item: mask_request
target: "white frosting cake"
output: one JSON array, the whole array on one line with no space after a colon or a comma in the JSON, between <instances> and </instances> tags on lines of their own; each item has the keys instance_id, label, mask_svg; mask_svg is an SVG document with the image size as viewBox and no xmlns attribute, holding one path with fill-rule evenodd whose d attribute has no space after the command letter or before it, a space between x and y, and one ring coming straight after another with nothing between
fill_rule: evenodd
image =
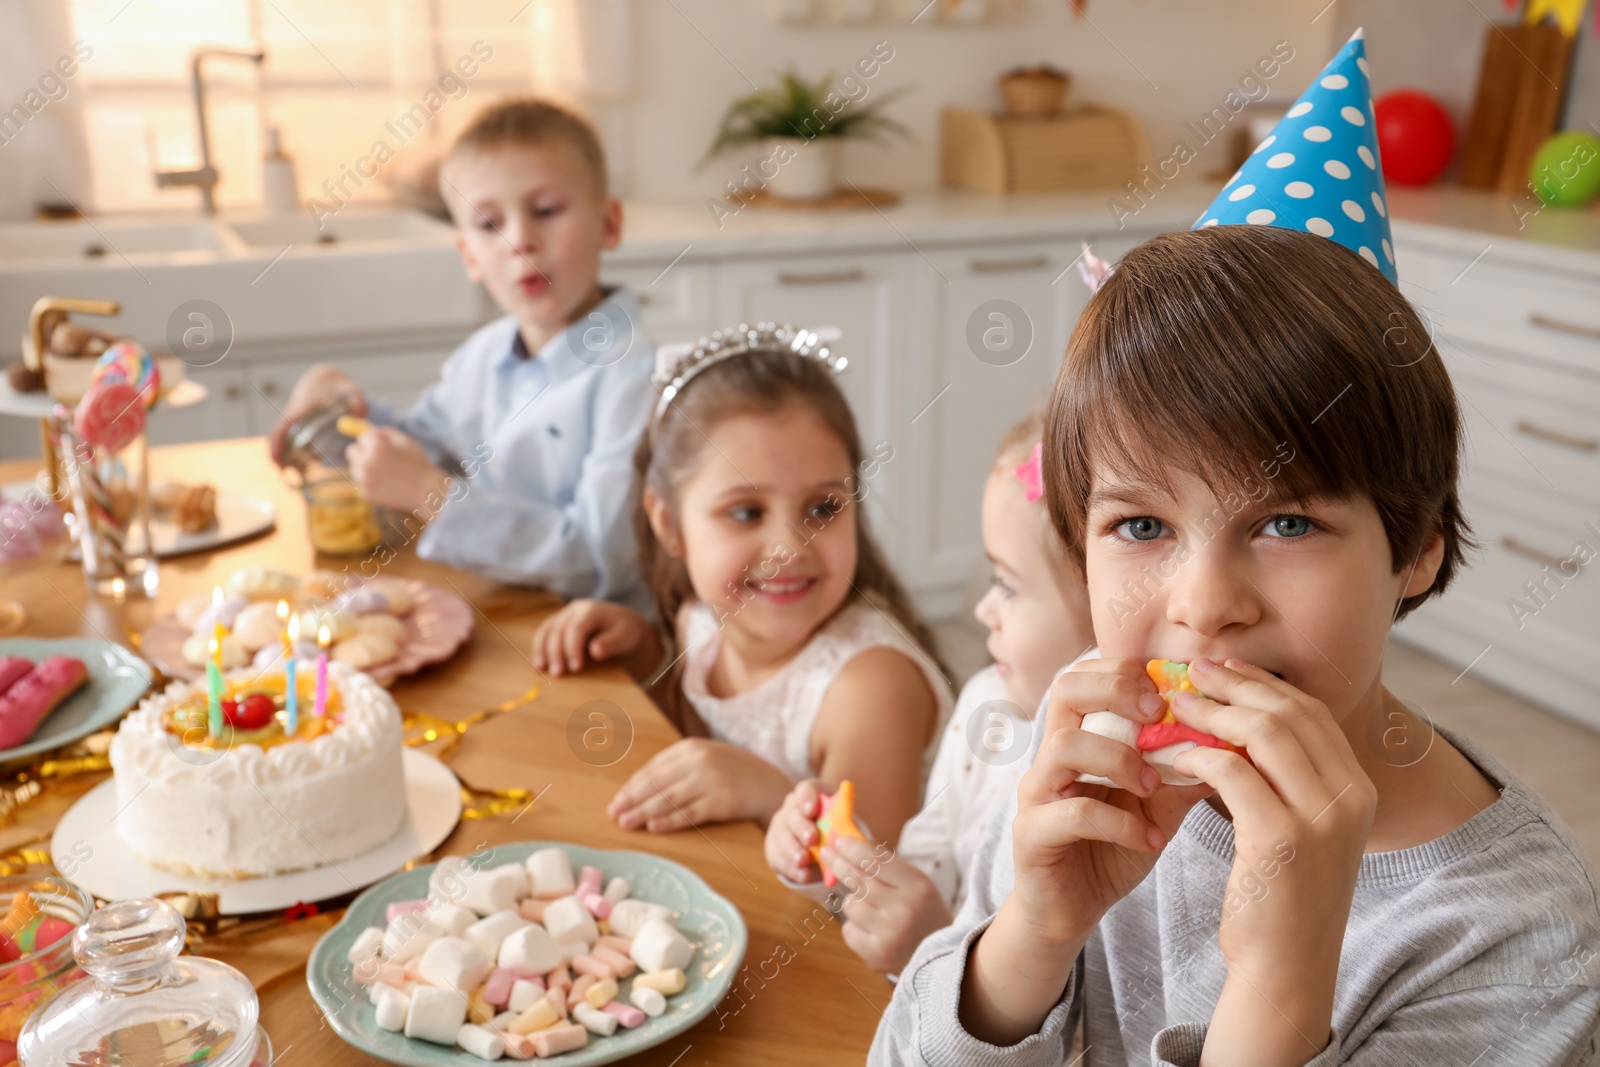
<instances>
[{"instance_id":1,"label":"white frosting cake","mask_svg":"<svg viewBox=\"0 0 1600 1067\"><path fill-rule=\"evenodd\" d=\"M204 684L175 683L162 694L148 697L122 723L109 751L117 786L116 835L147 864L189 875L236 878L282 873L339 862L375 847L395 835L406 813L401 715L391 696L368 676L339 663L328 664L329 690L339 694L341 707L328 731L310 740L283 740L269 747L243 742L224 748L189 747L168 728L168 710L193 697L205 695ZM254 680L256 671L244 670L229 678L240 685ZM311 712L311 700L301 699L302 722Z\"/></svg>"}]
</instances>

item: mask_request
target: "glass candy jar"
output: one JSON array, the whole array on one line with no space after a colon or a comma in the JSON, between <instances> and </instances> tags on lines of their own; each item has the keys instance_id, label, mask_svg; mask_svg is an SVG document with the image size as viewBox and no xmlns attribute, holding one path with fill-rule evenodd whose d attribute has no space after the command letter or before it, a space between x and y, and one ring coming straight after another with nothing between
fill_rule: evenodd
<instances>
[{"instance_id":1,"label":"glass candy jar","mask_svg":"<svg viewBox=\"0 0 1600 1067\"><path fill-rule=\"evenodd\" d=\"M243 974L225 963L181 954L186 924L175 908L162 900L144 899L112 903L96 912L75 932L73 954L91 979L66 988L28 1020L17 1045L22 1067L270 1067L273 1058L270 1040L258 1024L259 1005L255 991Z\"/></svg>"}]
</instances>

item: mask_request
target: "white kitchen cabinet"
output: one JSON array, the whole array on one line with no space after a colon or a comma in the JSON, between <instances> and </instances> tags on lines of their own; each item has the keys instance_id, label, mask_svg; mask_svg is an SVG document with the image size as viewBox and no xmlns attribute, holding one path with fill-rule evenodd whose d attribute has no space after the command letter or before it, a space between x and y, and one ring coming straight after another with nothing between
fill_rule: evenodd
<instances>
[{"instance_id":1,"label":"white kitchen cabinet","mask_svg":"<svg viewBox=\"0 0 1600 1067\"><path fill-rule=\"evenodd\" d=\"M1600 565L1600 255L1586 268L1556 269L1505 261L1497 247L1486 250L1481 261L1434 241L1430 232L1403 231L1395 239L1406 294L1425 311L1460 400L1467 445L1460 494L1478 546L1449 590L1398 624L1396 636L1581 723L1600 730L1600 702L1591 677L1600 643L1600 579L1590 572Z\"/></svg>"},{"instance_id":2,"label":"white kitchen cabinet","mask_svg":"<svg viewBox=\"0 0 1600 1067\"><path fill-rule=\"evenodd\" d=\"M713 308L713 264L684 257L680 258L624 262L606 261L601 264L602 284L626 286L638 301L643 321L643 332L652 344L694 340L718 327Z\"/></svg>"},{"instance_id":3,"label":"white kitchen cabinet","mask_svg":"<svg viewBox=\"0 0 1600 1067\"><path fill-rule=\"evenodd\" d=\"M1069 335L1089 295L1074 265L1081 253L1082 239L1062 238L1049 241L933 249L913 258L916 326L910 354L897 381L903 408L899 429L909 437L914 478L907 508L913 533L906 560L926 610L941 617L957 610L963 586L983 554L980 518L981 492L1004 431L1047 397ZM1096 243L1097 254L1113 259L1126 250L1127 242L1105 241Z\"/></svg>"},{"instance_id":4,"label":"white kitchen cabinet","mask_svg":"<svg viewBox=\"0 0 1600 1067\"><path fill-rule=\"evenodd\" d=\"M225 359L212 366L186 368L186 377L204 386L208 396L202 402L183 408L156 407L148 422L150 443L157 445L243 436L249 433L250 408L243 365Z\"/></svg>"}]
</instances>

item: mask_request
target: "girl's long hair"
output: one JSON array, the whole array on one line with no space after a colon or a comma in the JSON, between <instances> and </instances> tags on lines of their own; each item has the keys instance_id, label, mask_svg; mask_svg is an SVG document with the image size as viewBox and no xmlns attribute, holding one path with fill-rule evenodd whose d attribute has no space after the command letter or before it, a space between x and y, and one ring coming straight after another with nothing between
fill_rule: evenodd
<instances>
[{"instance_id":1,"label":"girl's long hair","mask_svg":"<svg viewBox=\"0 0 1600 1067\"><path fill-rule=\"evenodd\" d=\"M732 416L769 414L794 401L809 405L846 448L852 468L852 505L858 509L865 456L854 417L829 368L814 359L782 350L759 350L725 360L701 372L642 433L634 454L633 521L641 573L649 590L667 648L676 645L675 625L681 606L696 598L684 562L669 555L657 540L644 505L646 488L671 509L676 506L676 487L697 464L713 427ZM852 595L885 613L916 645L948 683L951 676L936 649L932 633L919 618L908 596L871 535L863 508L856 515L856 569L852 579ZM692 733L696 727L681 697L681 661L654 685L654 695L678 728Z\"/></svg>"}]
</instances>

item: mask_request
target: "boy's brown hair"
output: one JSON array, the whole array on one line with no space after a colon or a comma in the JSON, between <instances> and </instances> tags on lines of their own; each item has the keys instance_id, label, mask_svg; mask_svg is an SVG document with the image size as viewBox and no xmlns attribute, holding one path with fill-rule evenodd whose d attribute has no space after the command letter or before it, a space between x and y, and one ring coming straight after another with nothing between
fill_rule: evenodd
<instances>
[{"instance_id":1,"label":"boy's brown hair","mask_svg":"<svg viewBox=\"0 0 1600 1067\"><path fill-rule=\"evenodd\" d=\"M1170 489L1169 470L1191 470L1216 494L1284 501L1368 496L1383 520L1395 573L1411 569L1434 532L1444 536L1443 559L1431 588L1398 604L1398 618L1446 588L1472 544L1457 492L1462 435L1457 401L1449 376L1423 322L1393 283L1350 251L1322 237L1280 228L1232 225L1161 235L1130 251L1087 305L1072 335L1048 405L1044 450L1045 484L1051 518L1077 564L1084 564L1088 500L1098 469Z\"/></svg>"},{"instance_id":2,"label":"boy's brown hair","mask_svg":"<svg viewBox=\"0 0 1600 1067\"><path fill-rule=\"evenodd\" d=\"M596 199L603 202L608 195L607 168L603 146L593 126L583 116L549 101L529 97L505 99L482 108L457 136L446 155L443 166L465 154L508 145L543 145L553 143L566 143L580 155L590 174Z\"/></svg>"}]
</instances>

